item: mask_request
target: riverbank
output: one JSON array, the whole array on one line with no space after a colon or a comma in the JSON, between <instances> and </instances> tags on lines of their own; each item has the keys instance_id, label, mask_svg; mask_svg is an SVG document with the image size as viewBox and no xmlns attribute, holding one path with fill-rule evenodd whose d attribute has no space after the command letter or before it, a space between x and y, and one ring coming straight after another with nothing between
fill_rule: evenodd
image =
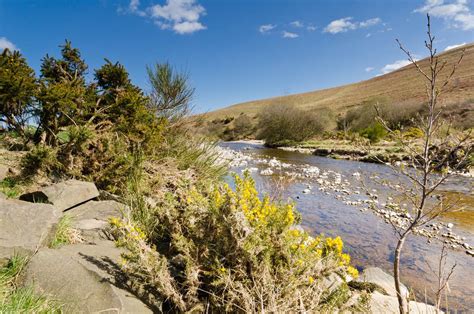
<instances>
[{"instance_id":1,"label":"riverbank","mask_svg":"<svg viewBox=\"0 0 474 314\"><path fill-rule=\"evenodd\" d=\"M375 163L405 163L410 160L410 156L401 146L394 142L388 141L382 141L376 144L369 145L360 145L348 140L343 140L325 139L323 140L314 140L288 146L281 146L273 147L281 150L309 154L336 159ZM471 167L457 173L461 175L472 177L474 176L474 168ZM250 144L255 142L254 140L246 142ZM243 143L246 141L239 141Z\"/></svg>"}]
</instances>

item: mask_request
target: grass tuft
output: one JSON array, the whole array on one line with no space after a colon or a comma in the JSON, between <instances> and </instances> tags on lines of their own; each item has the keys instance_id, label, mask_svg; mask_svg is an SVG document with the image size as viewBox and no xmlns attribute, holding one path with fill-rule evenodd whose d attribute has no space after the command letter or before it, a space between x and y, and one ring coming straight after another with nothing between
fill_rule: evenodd
<instances>
[{"instance_id":1,"label":"grass tuft","mask_svg":"<svg viewBox=\"0 0 474 314\"><path fill-rule=\"evenodd\" d=\"M80 234L80 231L72 227L73 220L70 215L66 214L62 216L57 225L55 234L49 245L50 248L58 248L64 245L71 244L79 243L84 242Z\"/></svg>"},{"instance_id":2,"label":"grass tuft","mask_svg":"<svg viewBox=\"0 0 474 314\"><path fill-rule=\"evenodd\" d=\"M56 301L51 299L46 296L36 294L32 286L18 287L18 279L22 271L26 266L28 262L28 257L20 255L14 255L10 259L7 264L0 269L0 313L61 313L61 305Z\"/></svg>"}]
</instances>

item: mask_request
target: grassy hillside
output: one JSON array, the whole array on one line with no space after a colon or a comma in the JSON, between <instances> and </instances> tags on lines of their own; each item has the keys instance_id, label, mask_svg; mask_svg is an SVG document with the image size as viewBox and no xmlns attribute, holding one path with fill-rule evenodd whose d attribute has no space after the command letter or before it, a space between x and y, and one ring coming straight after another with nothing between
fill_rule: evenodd
<instances>
[{"instance_id":1,"label":"grassy hillside","mask_svg":"<svg viewBox=\"0 0 474 314\"><path fill-rule=\"evenodd\" d=\"M250 116L255 116L266 107L276 104L288 104L307 109L316 109L329 108L337 114L344 112L359 105L364 101L378 99L385 103L393 105L402 104L419 104L425 97L424 81L412 64L393 72L364 81L338 87L304 93L272 98L241 103L212 112L206 114L206 119L211 120L237 116L244 113ZM448 62L443 74L448 75L451 70L450 66L457 62L464 49L464 59L447 91L442 97L441 103L448 105L459 114L466 116L472 114L474 99L474 43L439 54L440 62ZM419 61L422 68L427 66L427 60Z\"/></svg>"}]
</instances>

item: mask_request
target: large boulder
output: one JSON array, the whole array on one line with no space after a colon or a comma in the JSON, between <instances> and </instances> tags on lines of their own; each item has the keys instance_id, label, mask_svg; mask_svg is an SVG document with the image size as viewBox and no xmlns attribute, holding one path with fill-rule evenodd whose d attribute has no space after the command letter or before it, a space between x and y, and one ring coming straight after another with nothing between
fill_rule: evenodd
<instances>
[{"instance_id":1,"label":"large boulder","mask_svg":"<svg viewBox=\"0 0 474 314\"><path fill-rule=\"evenodd\" d=\"M153 312L145 303L139 300L133 290L128 284L118 265L121 250L115 247L112 241L102 241L94 245L79 244L65 246L59 249L53 249L43 248L32 258L27 267L25 277L26 283L32 285L38 293L49 295L63 303L65 307L65 312L80 313L149 313Z\"/></svg>"},{"instance_id":2,"label":"large boulder","mask_svg":"<svg viewBox=\"0 0 474 314\"><path fill-rule=\"evenodd\" d=\"M375 284L382 288L386 291L388 295L395 297L397 296L394 281L394 277L388 274L381 269L377 267L369 267L364 270L357 279L357 281L362 282L366 282ZM405 285L401 284L402 296L407 299L409 292Z\"/></svg>"},{"instance_id":3,"label":"large boulder","mask_svg":"<svg viewBox=\"0 0 474 314\"><path fill-rule=\"evenodd\" d=\"M86 239L89 242L94 242L101 239L104 239L105 234L103 232L107 227L109 218L114 217L122 217L122 212L126 206L115 201L89 201L70 210L68 212L73 221L72 227L81 231L82 237Z\"/></svg>"},{"instance_id":4,"label":"large boulder","mask_svg":"<svg viewBox=\"0 0 474 314\"><path fill-rule=\"evenodd\" d=\"M371 313L376 313L399 314L398 301L396 297L384 295L377 292L371 293L369 304ZM409 303L409 313L420 314L437 313L436 308L433 306L423 303L411 301ZM443 313L441 310L439 313Z\"/></svg>"},{"instance_id":5,"label":"large boulder","mask_svg":"<svg viewBox=\"0 0 474 314\"><path fill-rule=\"evenodd\" d=\"M19 199L31 202L52 204L53 205L60 210L64 211L95 198L99 196L99 192L94 183L75 180L69 180L48 186L38 191L22 195Z\"/></svg>"},{"instance_id":6,"label":"large boulder","mask_svg":"<svg viewBox=\"0 0 474 314\"><path fill-rule=\"evenodd\" d=\"M16 252L30 253L35 251L37 247L41 246L48 237L53 226L59 219L61 212L53 206L46 204L37 204L11 199L4 199L0 198L0 261L7 259Z\"/></svg>"}]
</instances>

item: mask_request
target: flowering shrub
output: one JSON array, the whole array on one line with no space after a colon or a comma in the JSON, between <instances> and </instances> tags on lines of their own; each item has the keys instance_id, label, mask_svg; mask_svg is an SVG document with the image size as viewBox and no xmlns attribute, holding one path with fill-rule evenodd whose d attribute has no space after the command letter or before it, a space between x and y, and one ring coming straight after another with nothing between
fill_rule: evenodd
<instances>
[{"instance_id":1,"label":"flowering shrub","mask_svg":"<svg viewBox=\"0 0 474 314\"><path fill-rule=\"evenodd\" d=\"M165 311L203 311L208 307L218 310L251 312L260 311L307 311L328 308L331 303L327 302L330 292L327 287L327 277L336 274L345 280L348 276L357 277L357 270L350 266L350 257L342 252L343 244L341 238L312 237L296 225L300 219L293 203L274 203L267 197L259 198L254 182L247 173L242 178L235 175L235 191L227 185L222 185L200 188L188 181L180 180L163 198L162 202L153 207L132 208L128 218L110 220L118 245L128 249L123 255L123 269L144 286L153 288L155 298L161 300ZM146 221L132 217L148 217Z\"/></svg>"}]
</instances>

